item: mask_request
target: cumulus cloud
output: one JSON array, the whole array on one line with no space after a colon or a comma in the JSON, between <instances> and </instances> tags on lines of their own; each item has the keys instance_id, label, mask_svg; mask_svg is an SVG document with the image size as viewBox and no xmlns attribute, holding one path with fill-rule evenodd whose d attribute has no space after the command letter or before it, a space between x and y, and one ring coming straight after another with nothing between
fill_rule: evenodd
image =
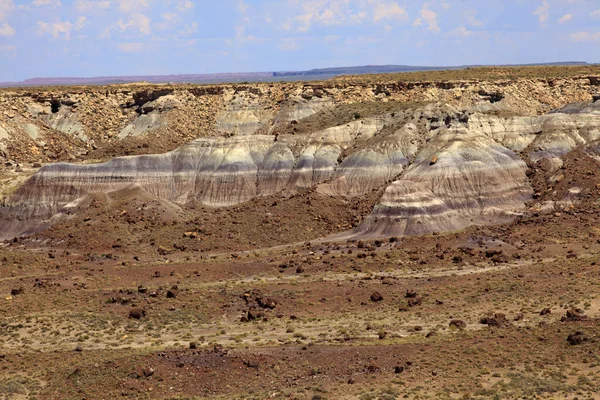
<instances>
[{"instance_id":1,"label":"cumulus cloud","mask_svg":"<svg viewBox=\"0 0 600 400\"><path fill-rule=\"evenodd\" d=\"M86 17L80 16L74 23L69 21L50 23L43 22L39 21L37 22L38 30L39 34L47 34L51 36L55 39L59 37L62 34L66 40L70 40L72 31L78 31L82 29L85 25L87 21Z\"/></svg>"},{"instance_id":2,"label":"cumulus cloud","mask_svg":"<svg viewBox=\"0 0 600 400\"><path fill-rule=\"evenodd\" d=\"M131 15L129 19L126 21L122 18L117 21L116 27L122 32L128 31L129 30L137 32L144 35L148 35L152 33L151 26L151 19L143 14L137 13Z\"/></svg>"},{"instance_id":3,"label":"cumulus cloud","mask_svg":"<svg viewBox=\"0 0 600 400\"><path fill-rule=\"evenodd\" d=\"M60 0L34 0L32 3L32 5L38 7L47 5L56 6L60 6L62 5Z\"/></svg>"},{"instance_id":4,"label":"cumulus cloud","mask_svg":"<svg viewBox=\"0 0 600 400\"><path fill-rule=\"evenodd\" d=\"M405 9L401 7L398 3L394 2L375 1L373 12L373 19L376 23L381 20L387 19L408 20L408 15Z\"/></svg>"},{"instance_id":5,"label":"cumulus cloud","mask_svg":"<svg viewBox=\"0 0 600 400\"><path fill-rule=\"evenodd\" d=\"M413 22L413 26L418 27L426 24L429 31L436 32L441 32L438 23L438 14L431 10L425 5L420 12L420 17Z\"/></svg>"},{"instance_id":6,"label":"cumulus cloud","mask_svg":"<svg viewBox=\"0 0 600 400\"><path fill-rule=\"evenodd\" d=\"M291 51L298 50L299 46L296 39L294 38L288 38L284 39L281 39L279 43L278 48L283 51Z\"/></svg>"},{"instance_id":7,"label":"cumulus cloud","mask_svg":"<svg viewBox=\"0 0 600 400\"><path fill-rule=\"evenodd\" d=\"M465 12L465 14L466 20L469 25L473 27L481 27L484 25L482 21L477 18L477 14L476 10L470 9Z\"/></svg>"},{"instance_id":8,"label":"cumulus cloud","mask_svg":"<svg viewBox=\"0 0 600 400\"><path fill-rule=\"evenodd\" d=\"M181 30L179 32L180 35L183 36L190 36L196 33L198 29L198 24L195 22L190 23L192 24L187 25Z\"/></svg>"},{"instance_id":9,"label":"cumulus cloud","mask_svg":"<svg viewBox=\"0 0 600 400\"><path fill-rule=\"evenodd\" d=\"M11 53L16 51L16 46L12 45L0 45L0 53Z\"/></svg>"},{"instance_id":10,"label":"cumulus cloud","mask_svg":"<svg viewBox=\"0 0 600 400\"><path fill-rule=\"evenodd\" d=\"M460 26L447 34L449 35L447 36L453 37L466 38L471 36L475 33L474 32L469 30L465 27L464 26Z\"/></svg>"},{"instance_id":11,"label":"cumulus cloud","mask_svg":"<svg viewBox=\"0 0 600 400\"><path fill-rule=\"evenodd\" d=\"M179 14L172 12L164 12L162 15L162 21L157 24L158 28L162 30L163 30L169 29L177 25L181 20L181 18Z\"/></svg>"},{"instance_id":12,"label":"cumulus cloud","mask_svg":"<svg viewBox=\"0 0 600 400\"><path fill-rule=\"evenodd\" d=\"M576 43L600 43L600 32L574 32L576 33L571 33L570 36L571 40Z\"/></svg>"},{"instance_id":13,"label":"cumulus cloud","mask_svg":"<svg viewBox=\"0 0 600 400\"><path fill-rule=\"evenodd\" d=\"M111 1L107 0L75 0L75 6L76 10L80 13L92 13L101 11L107 9L111 7Z\"/></svg>"},{"instance_id":14,"label":"cumulus cloud","mask_svg":"<svg viewBox=\"0 0 600 400\"><path fill-rule=\"evenodd\" d=\"M0 0L0 21L7 19L10 14L11 14L15 7L13 1L11 0Z\"/></svg>"},{"instance_id":15,"label":"cumulus cloud","mask_svg":"<svg viewBox=\"0 0 600 400\"><path fill-rule=\"evenodd\" d=\"M192 1L188 0L183 0L185 1L178 1L177 4L176 9L181 12L189 11L190 10L194 8L194 4Z\"/></svg>"},{"instance_id":16,"label":"cumulus cloud","mask_svg":"<svg viewBox=\"0 0 600 400\"><path fill-rule=\"evenodd\" d=\"M14 28L7 23L4 23L0 24L0 37L10 37L14 36L16 32Z\"/></svg>"},{"instance_id":17,"label":"cumulus cloud","mask_svg":"<svg viewBox=\"0 0 600 400\"><path fill-rule=\"evenodd\" d=\"M541 26L543 27L547 27L547 23L549 16L550 6L547 0L543 0L541 5L535 10L533 14L538 16L539 21Z\"/></svg>"},{"instance_id":18,"label":"cumulus cloud","mask_svg":"<svg viewBox=\"0 0 600 400\"><path fill-rule=\"evenodd\" d=\"M126 42L124 43L119 43L117 47L120 52L130 54L137 54L141 53L145 51L147 46L145 43L137 42Z\"/></svg>"},{"instance_id":19,"label":"cumulus cloud","mask_svg":"<svg viewBox=\"0 0 600 400\"><path fill-rule=\"evenodd\" d=\"M150 6L148 0L119 0L118 2L120 11L127 13L137 12Z\"/></svg>"},{"instance_id":20,"label":"cumulus cloud","mask_svg":"<svg viewBox=\"0 0 600 400\"><path fill-rule=\"evenodd\" d=\"M559 24L562 24L567 22L573 18L573 15L571 14L565 14L565 15L561 17L558 21Z\"/></svg>"},{"instance_id":21,"label":"cumulus cloud","mask_svg":"<svg viewBox=\"0 0 600 400\"><path fill-rule=\"evenodd\" d=\"M281 27L286 30L297 30L301 32L308 32L314 25L321 26L337 26L359 24L367 18L366 3L356 9L352 7L349 0L289 0L290 10L296 14L285 20ZM377 1L369 0L368 3L372 6L377 6Z\"/></svg>"}]
</instances>

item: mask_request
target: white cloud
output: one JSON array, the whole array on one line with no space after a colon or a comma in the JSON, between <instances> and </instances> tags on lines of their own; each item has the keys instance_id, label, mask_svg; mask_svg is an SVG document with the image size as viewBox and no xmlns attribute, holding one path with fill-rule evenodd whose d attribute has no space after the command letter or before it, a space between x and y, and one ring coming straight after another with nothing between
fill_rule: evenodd
<instances>
[{"instance_id":1,"label":"white cloud","mask_svg":"<svg viewBox=\"0 0 600 400\"><path fill-rule=\"evenodd\" d=\"M47 34L51 36L55 39L59 37L63 33L65 40L70 40L72 31L78 31L82 29L85 25L87 21L86 17L81 16L73 23L68 21L52 23L48 23L39 21L37 22L38 30L39 34Z\"/></svg>"},{"instance_id":2,"label":"white cloud","mask_svg":"<svg viewBox=\"0 0 600 400\"><path fill-rule=\"evenodd\" d=\"M475 33L462 26L460 26L447 34L449 35L447 36L464 38L472 36Z\"/></svg>"},{"instance_id":3,"label":"white cloud","mask_svg":"<svg viewBox=\"0 0 600 400\"><path fill-rule=\"evenodd\" d=\"M183 12L191 10L193 7L194 9L194 4L192 1L188 0L184 0L182 1L178 1L177 4L176 9L181 12Z\"/></svg>"},{"instance_id":4,"label":"white cloud","mask_svg":"<svg viewBox=\"0 0 600 400\"><path fill-rule=\"evenodd\" d=\"M0 45L0 53L11 53L16 51L16 46L12 45Z\"/></svg>"},{"instance_id":5,"label":"white cloud","mask_svg":"<svg viewBox=\"0 0 600 400\"><path fill-rule=\"evenodd\" d=\"M138 12L142 9L147 8L149 5L148 0L119 0L118 2L119 6L119 10L123 12L128 13Z\"/></svg>"},{"instance_id":6,"label":"white cloud","mask_svg":"<svg viewBox=\"0 0 600 400\"><path fill-rule=\"evenodd\" d=\"M131 15L129 20L127 22L120 18L117 22L118 29L122 32L129 30L133 30L145 35L151 34L151 22L150 18L143 14L136 13L136 14Z\"/></svg>"},{"instance_id":7,"label":"white cloud","mask_svg":"<svg viewBox=\"0 0 600 400\"><path fill-rule=\"evenodd\" d=\"M287 39L282 39L279 44L278 48L283 51L291 51L298 50L299 46L295 38L285 38Z\"/></svg>"},{"instance_id":8,"label":"white cloud","mask_svg":"<svg viewBox=\"0 0 600 400\"><path fill-rule=\"evenodd\" d=\"M76 10L80 13L92 13L97 12L108 9L111 5L111 1L107 0L76 0L75 5Z\"/></svg>"},{"instance_id":9,"label":"white cloud","mask_svg":"<svg viewBox=\"0 0 600 400\"><path fill-rule=\"evenodd\" d=\"M249 8L248 4L246 4L243 0L239 0L236 5L237 11L242 14L246 14Z\"/></svg>"},{"instance_id":10,"label":"white cloud","mask_svg":"<svg viewBox=\"0 0 600 400\"><path fill-rule=\"evenodd\" d=\"M420 17L413 22L413 26L418 27L424 25L422 24L427 24L427 29L433 32L441 32L439 27L437 18L438 14L431 10L425 5L420 12Z\"/></svg>"},{"instance_id":11,"label":"white cloud","mask_svg":"<svg viewBox=\"0 0 600 400\"><path fill-rule=\"evenodd\" d=\"M37 7L48 5L55 6L60 6L62 5L60 0L34 0L31 4Z\"/></svg>"},{"instance_id":12,"label":"white cloud","mask_svg":"<svg viewBox=\"0 0 600 400\"><path fill-rule=\"evenodd\" d=\"M0 24L0 37L10 37L14 36L16 32L14 28L7 23L4 23Z\"/></svg>"},{"instance_id":13,"label":"white cloud","mask_svg":"<svg viewBox=\"0 0 600 400\"><path fill-rule=\"evenodd\" d=\"M190 36L197 32L198 28L198 24L195 22L185 26L179 33L182 36Z\"/></svg>"},{"instance_id":14,"label":"white cloud","mask_svg":"<svg viewBox=\"0 0 600 400\"><path fill-rule=\"evenodd\" d=\"M539 21L541 26L543 27L547 27L547 23L549 16L550 6L547 0L543 0L542 5L535 10L533 14L538 16Z\"/></svg>"},{"instance_id":15,"label":"white cloud","mask_svg":"<svg viewBox=\"0 0 600 400\"><path fill-rule=\"evenodd\" d=\"M576 32L570 34L570 37L573 42L578 43L588 42L589 43L600 43L600 32Z\"/></svg>"},{"instance_id":16,"label":"white cloud","mask_svg":"<svg viewBox=\"0 0 600 400\"><path fill-rule=\"evenodd\" d=\"M590 17L593 19L600 19L600 9L593 11L590 13Z\"/></svg>"},{"instance_id":17,"label":"white cloud","mask_svg":"<svg viewBox=\"0 0 600 400\"><path fill-rule=\"evenodd\" d=\"M291 6L288 11L294 12L294 16L285 20L281 26L285 30L296 30L302 32L308 32L314 25L321 26L337 26L359 24L367 18L367 12L368 6L373 6L381 0L369 0L356 10L351 5L349 0L289 0L288 3Z\"/></svg>"},{"instance_id":18,"label":"white cloud","mask_svg":"<svg viewBox=\"0 0 600 400\"><path fill-rule=\"evenodd\" d=\"M384 19L408 20L408 15L405 9L401 7L398 3L394 2L390 2L376 1L374 5L373 12L373 21L377 22Z\"/></svg>"},{"instance_id":19,"label":"white cloud","mask_svg":"<svg viewBox=\"0 0 600 400\"><path fill-rule=\"evenodd\" d=\"M0 0L0 21L7 19L10 14L11 14L15 7L13 1L11 0Z\"/></svg>"},{"instance_id":20,"label":"white cloud","mask_svg":"<svg viewBox=\"0 0 600 400\"><path fill-rule=\"evenodd\" d=\"M137 42L127 42L125 43L119 43L118 46L119 51L130 54L137 54L141 53L145 51L147 47L145 43Z\"/></svg>"},{"instance_id":21,"label":"white cloud","mask_svg":"<svg viewBox=\"0 0 600 400\"><path fill-rule=\"evenodd\" d=\"M563 23L567 22L573 18L573 15L571 14L565 14L565 15L561 17L558 21L559 24L563 24Z\"/></svg>"},{"instance_id":22,"label":"white cloud","mask_svg":"<svg viewBox=\"0 0 600 400\"><path fill-rule=\"evenodd\" d=\"M177 13L171 12L166 12L162 14L162 21L159 23L157 25L159 29L164 30L172 28L177 25L181 21L181 17Z\"/></svg>"},{"instance_id":23,"label":"white cloud","mask_svg":"<svg viewBox=\"0 0 600 400\"><path fill-rule=\"evenodd\" d=\"M469 25L473 27L481 27L485 24L482 21L477 18L477 15L476 10L470 9L471 10L467 10L465 14L466 20Z\"/></svg>"}]
</instances>

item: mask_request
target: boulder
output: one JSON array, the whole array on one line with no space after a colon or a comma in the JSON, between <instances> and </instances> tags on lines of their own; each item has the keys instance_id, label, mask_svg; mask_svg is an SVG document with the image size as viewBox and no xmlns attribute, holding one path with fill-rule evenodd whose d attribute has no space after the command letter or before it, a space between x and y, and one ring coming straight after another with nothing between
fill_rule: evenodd
<instances>
[{"instance_id":1,"label":"boulder","mask_svg":"<svg viewBox=\"0 0 600 400\"><path fill-rule=\"evenodd\" d=\"M146 315L146 311L144 309L140 308L132 308L129 312L129 318L136 319L138 320L142 318Z\"/></svg>"}]
</instances>

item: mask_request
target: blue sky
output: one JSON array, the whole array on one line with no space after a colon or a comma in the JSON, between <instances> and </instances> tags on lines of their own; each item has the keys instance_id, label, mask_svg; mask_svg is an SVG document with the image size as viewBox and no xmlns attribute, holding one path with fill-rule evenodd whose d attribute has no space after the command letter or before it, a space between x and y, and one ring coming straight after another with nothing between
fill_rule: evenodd
<instances>
[{"instance_id":1,"label":"blue sky","mask_svg":"<svg viewBox=\"0 0 600 400\"><path fill-rule=\"evenodd\" d=\"M298 70L324 67L375 64L441 65L527 63L572 60L600 62L600 0L239 0L0 0L0 81L15 81L33 77L130 75Z\"/></svg>"}]
</instances>

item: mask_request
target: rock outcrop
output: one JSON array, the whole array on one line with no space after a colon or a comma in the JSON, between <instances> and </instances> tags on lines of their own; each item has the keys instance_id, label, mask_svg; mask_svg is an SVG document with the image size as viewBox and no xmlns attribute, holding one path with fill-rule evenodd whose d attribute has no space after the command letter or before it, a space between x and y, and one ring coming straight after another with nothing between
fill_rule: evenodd
<instances>
[{"instance_id":1,"label":"rock outcrop","mask_svg":"<svg viewBox=\"0 0 600 400\"><path fill-rule=\"evenodd\" d=\"M128 107L132 118L116 136L127 137L143 136L154 130L167 129L172 118L178 118L204 96L216 96L223 112L210 122L216 129L172 151L160 154L120 157L98 164L76 164L58 163L45 166L5 200L1 213L0 238L5 239L43 228L66 213L74 212L87 194L136 188L154 197L182 206L196 202L213 207L232 206L260 196L291 193L301 189L313 189L324 195L350 198L381 190L383 194L372 212L355 231L341 235L345 237L368 237L414 235L459 230L471 225L505 222L525 212L534 192L528 178L528 162L550 173L555 173L561 168L563 155L579 147L596 151L600 137L600 103L587 101L565 106L545 115L516 115L511 109L511 86L503 87L508 94L498 94L499 87L487 87L472 93L480 99L466 108L453 102L418 104L363 118L357 113L351 121L301 134L288 133L276 134L278 127L293 125L335 108L340 94L337 88L297 88L287 94L270 89L251 87L198 92L187 89L137 92ZM81 142L87 130L74 130L82 120L73 115L83 115L80 95L54 100L39 99L31 114L40 119L30 127L22 116L14 116L10 127L23 130L25 136L39 144L49 141L48 130L69 126L72 140ZM2 127L0 138L11 140L11 133ZM394 96L394 88L372 96ZM457 90L452 88L433 86L435 90ZM471 89L465 84L459 87L463 92ZM271 90L266 98L261 90ZM418 90L418 85L405 90Z\"/></svg>"}]
</instances>

